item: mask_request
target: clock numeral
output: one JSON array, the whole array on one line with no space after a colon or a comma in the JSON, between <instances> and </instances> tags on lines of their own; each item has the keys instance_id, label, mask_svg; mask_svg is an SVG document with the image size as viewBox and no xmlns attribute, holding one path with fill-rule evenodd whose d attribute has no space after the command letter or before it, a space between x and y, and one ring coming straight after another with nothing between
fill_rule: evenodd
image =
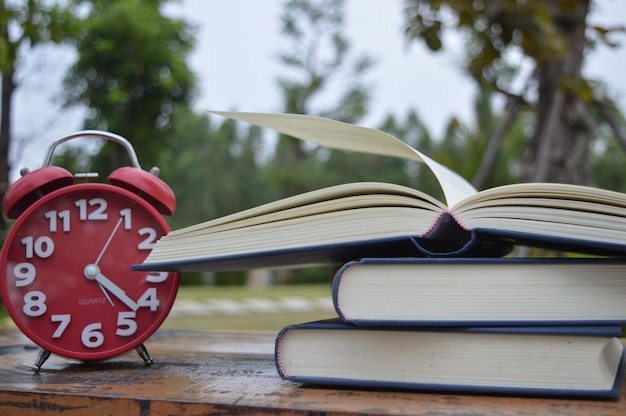
<instances>
[{"instance_id":1,"label":"clock numeral","mask_svg":"<svg viewBox=\"0 0 626 416\"><path fill-rule=\"evenodd\" d=\"M125 311L117 313L118 315L116 335L123 336L130 336L134 334L137 330L137 325L134 320L136 317L136 313L133 311Z\"/></svg>"},{"instance_id":2,"label":"clock numeral","mask_svg":"<svg viewBox=\"0 0 626 416\"><path fill-rule=\"evenodd\" d=\"M107 220L108 218L106 211L108 205L106 200L102 198L96 198L88 200L84 199L77 200L75 203L79 210L79 218L81 221L88 220ZM95 207L92 211L88 212L88 207Z\"/></svg>"},{"instance_id":3,"label":"clock numeral","mask_svg":"<svg viewBox=\"0 0 626 416\"><path fill-rule=\"evenodd\" d=\"M169 272L149 272L146 281L150 283L162 283L162 282L166 281L169 276Z\"/></svg>"},{"instance_id":4,"label":"clock numeral","mask_svg":"<svg viewBox=\"0 0 626 416\"><path fill-rule=\"evenodd\" d=\"M81 333L81 340L84 346L88 348L98 348L104 344L104 335L102 332L103 323L92 323L86 326ZM118 313L116 336L130 336L136 333L138 327L135 321L136 315L135 311L124 311ZM51 316L51 322L59 324L51 337L56 339L61 337L71 322L71 314L57 314Z\"/></svg>"},{"instance_id":5,"label":"clock numeral","mask_svg":"<svg viewBox=\"0 0 626 416\"><path fill-rule=\"evenodd\" d=\"M42 315L46 313L47 309L46 300L46 296L43 292L39 291L30 291L24 295L23 301L24 299L23 313L30 317L37 317Z\"/></svg>"},{"instance_id":6,"label":"clock numeral","mask_svg":"<svg viewBox=\"0 0 626 416\"><path fill-rule=\"evenodd\" d=\"M71 314L58 314L56 315L51 315L51 322L55 323L59 322L59 325L53 334L51 338L60 338L68 326L71 320Z\"/></svg>"},{"instance_id":7,"label":"clock numeral","mask_svg":"<svg viewBox=\"0 0 626 416\"><path fill-rule=\"evenodd\" d=\"M151 311L156 312L161 302L158 300L156 288L148 288L144 293L137 301L137 305L140 307L149 307Z\"/></svg>"},{"instance_id":8,"label":"clock numeral","mask_svg":"<svg viewBox=\"0 0 626 416\"><path fill-rule=\"evenodd\" d=\"M24 287L29 285L35 281L36 275L36 270L34 265L26 262L22 262L15 265L13 272L13 276L17 279L15 283L16 287Z\"/></svg>"},{"instance_id":9,"label":"clock numeral","mask_svg":"<svg viewBox=\"0 0 626 416\"><path fill-rule=\"evenodd\" d=\"M25 257L29 259L33 258L35 254L40 258L48 258L53 254L54 250L54 241L50 237L46 236L42 236L35 239L31 235L22 239L21 242L25 247Z\"/></svg>"},{"instance_id":10,"label":"clock numeral","mask_svg":"<svg viewBox=\"0 0 626 416\"><path fill-rule=\"evenodd\" d=\"M49 232L53 233L58 231L58 225L57 216L61 221L61 230L64 232L70 232L70 210L65 210L58 212L56 210L52 210L47 212L43 215L49 220Z\"/></svg>"},{"instance_id":11,"label":"clock numeral","mask_svg":"<svg viewBox=\"0 0 626 416\"><path fill-rule=\"evenodd\" d=\"M124 229L127 230L131 230L132 228L131 208L127 208L126 209L122 209L120 212L120 216L124 219Z\"/></svg>"},{"instance_id":12,"label":"clock numeral","mask_svg":"<svg viewBox=\"0 0 626 416\"><path fill-rule=\"evenodd\" d=\"M137 245L138 250L151 250L155 247L157 239L157 234L156 230L150 227L146 227L138 230L138 235L146 238Z\"/></svg>"},{"instance_id":13,"label":"clock numeral","mask_svg":"<svg viewBox=\"0 0 626 416\"><path fill-rule=\"evenodd\" d=\"M98 348L104 344L104 336L102 332L102 323L93 323L86 326L83 330L81 334L81 340L84 346L88 348Z\"/></svg>"}]
</instances>

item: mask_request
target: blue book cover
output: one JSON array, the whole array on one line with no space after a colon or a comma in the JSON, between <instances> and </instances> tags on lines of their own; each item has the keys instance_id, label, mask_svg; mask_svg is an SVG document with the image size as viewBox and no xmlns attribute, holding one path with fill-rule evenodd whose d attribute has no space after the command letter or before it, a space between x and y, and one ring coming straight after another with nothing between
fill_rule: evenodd
<instances>
[{"instance_id":1,"label":"blue book cover","mask_svg":"<svg viewBox=\"0 0 626 416\"><path fill-rule=\"evenodd\" d=\"M278 373L282 379L305 384L452 393L505 394L509 395L615 399L620 396L624 374L624 348L620 339L621 327L533 327L494 328L463 327L449 328L435 327L361 327L344 323L338 320L327 320L292 325L281 330L276 339L275 360Z\"/></svg>"},{"instance_id":2,"label":"blue book cover","mask_svg":"<svg viewBox=\"0 0 626 416\"><path fill-rule=\"evenodd\" d=\"M450 220L446 214L439 223L440 227L424 236L408 234L381 238L362 238L337 243L315 244L277 249L268 249L262 244L250 251L224 255L190 257L183 257L175 260L153 261L132 266L132 270L189 271L217 271L244 270L256 268L271 268L298 265L342 264L355 259L374 257L384 258L445 257L503 257L512 251L513 245L506 240L496 241L478 237L476 233L464 230ZM622 248L626 254L626 245Z\"/></svg>"}]
</instances>

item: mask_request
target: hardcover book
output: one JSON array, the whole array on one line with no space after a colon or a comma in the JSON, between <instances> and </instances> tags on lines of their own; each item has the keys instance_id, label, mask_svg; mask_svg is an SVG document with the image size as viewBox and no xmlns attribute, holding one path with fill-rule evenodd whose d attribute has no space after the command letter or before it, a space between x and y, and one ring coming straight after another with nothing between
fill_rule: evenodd
<instances>
[{"instance_id":1,"label":"hardcover book","mask_svg":"<svg viewBox=\"0 0 626 416\"><path fill-rule=\"evenodd\" d=\"M328 263L342 263L362 257L413 257L434 256L499 257L508 253L514 244L548 247L560 250L607 255L626 255L626 194L590 187L548 183L525 183L502 186L478 192L460 176L403 142L383 132L323 118L303 115L225 112L213 113L244 121L331 148L399 157L425 163L437 178L445 196L445 203L417 190L393 184L377 183L354 183L335 186L298 195L171 232L160 240L142 265L134 265L134 270L225 270Z\"/></svg>"},{"instance_id":2,"label":"hardcover book","mask_svg":"<svg viewBox=\"0 0 626 416\"><path fill-rule=\"evenodd\" d=\"M482 326L595 325L626 325L626 259L562 259L479 259L457 258L415 258L411 259L364 259L347 263L335 275L332 292L335 309L342 320L359 325Z\"/></svg>"},{"instance_id":3,"label":"hardcover book","mask_svg":"<svg viewBox=\"0 0 626 416\"><path fill-rule=\"evenodd\" d=\"M621 327L509 328L442 328L359 327L336 320L306 323L286 327L277 336L275 347L276 367L282 379L309 384L402 389L437 392L456 392L604 398L616 398L620 394L624 365L623 346L619 339Z\"/></svg>"}]
</instances>

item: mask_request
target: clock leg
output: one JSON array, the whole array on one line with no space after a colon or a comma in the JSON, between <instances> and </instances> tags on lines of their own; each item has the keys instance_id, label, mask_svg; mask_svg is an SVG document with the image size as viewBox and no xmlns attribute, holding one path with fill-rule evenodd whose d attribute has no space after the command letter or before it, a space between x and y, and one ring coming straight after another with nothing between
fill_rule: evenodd
<instances>
[{"instance_id":1,"label":"clock leg","mask_svg":"<svg viewBox=\"0 0 626 416\"><path fill-rule=\"evenodd\" d=\"M51 354L50 351L48 351L44 349L42 349L39 354L35 362L31 367L31 369L35 372L39 372L44 362L49 358Z\"/></svg>"},{"instance_id":2,"label":"clock leg","mask_svg":"<svg viewBox=\"0 0 626 416\"><path fill-rule=\"evenodd\" d=\"M153 362L153 361L148 352L144 344L142 344L135 348L137 352L144 361L144 362L146 366L150 366Z\"/></svg>"}]
</instances>

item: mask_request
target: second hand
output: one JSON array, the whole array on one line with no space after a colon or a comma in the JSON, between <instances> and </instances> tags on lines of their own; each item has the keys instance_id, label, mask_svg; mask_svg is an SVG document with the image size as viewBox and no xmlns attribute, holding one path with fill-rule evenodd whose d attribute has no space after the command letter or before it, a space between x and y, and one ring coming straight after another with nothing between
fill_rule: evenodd
<instances>
[{"instance_id":1,"label":"second hand","mask_svg":"<svg viewBox=\"0 0 626 416\"><path fill-rule=\"evenodd\" d=\"M94 264L98 265L99 261L100 261L113 238L120 226L124 218L122 217L121 216L109 237L99 255L96 260Z\"/></svg>"},{"instance_id":2,"label":"second hand","mask_svg":"<svg viewBox=\"0 0 626 416\"><path fill-rule=\"evenodd\" d=\"M94 264L97 265L103 256L106 250L111 242L113 238L120 226L124 218L121 216L114 228L103 248L99 254ZM100 282L96 282L105 296L111 305L111 306L115 306L111 298L108 293L105 289Z\"/></svg>"}]
</instances>

